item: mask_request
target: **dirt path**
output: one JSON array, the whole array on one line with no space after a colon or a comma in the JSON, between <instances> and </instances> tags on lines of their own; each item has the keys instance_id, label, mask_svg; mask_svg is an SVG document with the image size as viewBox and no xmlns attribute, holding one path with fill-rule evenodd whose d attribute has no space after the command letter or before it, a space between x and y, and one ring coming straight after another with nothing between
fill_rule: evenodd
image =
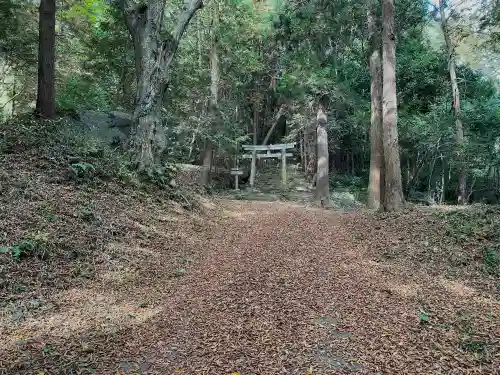
<instances>
[{"instance_id":1,"label":"dirt path","mask_svg":"<svg viewBox=\"0 0 500 375\"><path fill-rule=\"evenodd\" d=\"M237 371L242 375L305 374L312 368L313 374L495 374L498 358L495 345L472 351L462 345L465 325L469 325L469 332L491 338L498 334L499 305L494 300L463 285L418 271L375 262L366 255L366 250L376 238L358 241L348 225L349 215L281 203L247 202L225 202L226 217L207 233L203 228L191 238L182 239L184 267L176 271L179 277L167 277L163 270L169 267L164 258L152 252L148 263L141 264L141 257L137 258L133 281L109 282L110 275L101 275L101 285L91 285L65 302L63 294L53 297L59 300L58 314L39 318L36 326L27 322L8 332L9 339L26 331L39 329L38 354L33 354L36 346L27 342L7 344L6 349L10 354L22 352L15 371L12 361L10 374L25 373L22 369L39 370L59 368L53 374L87 373L110 374L231 374ZM421 322L421 309L433 311L428 322ZM94 313L94 317L83 314L85 307ZM483 359L481 349L488 350L488 360ZM52 343L49 351L44 351L47 342Z\"/></svg>"}]
</instances>

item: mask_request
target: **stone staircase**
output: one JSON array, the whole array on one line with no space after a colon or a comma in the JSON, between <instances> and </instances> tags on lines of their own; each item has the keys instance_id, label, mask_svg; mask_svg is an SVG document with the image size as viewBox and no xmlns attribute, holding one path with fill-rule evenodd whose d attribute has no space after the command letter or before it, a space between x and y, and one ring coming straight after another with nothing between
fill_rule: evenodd
<instances>
[{"instance_id":1,"label":"stone staircase","mask_svg":"<svg viewBox=\"0 0 500 375\"><path fill-rule=\"evenodd\" d=\"M230 199L268 201L283 201L294 202L312 207L319 207L319 202L315 202L315 196L314 187L305 180L304 174L299 165L293 164L287 166L287 186L283 187L281 183L281 168L279 164L277 165L257 168L257 172L255 180L255 185L253 189L248 185L238 191L226 191L225 197ZM342 211L349 211L362 209L365 205L358 201L354 195L345 189L338 189L330 192L330 200L327 208Z\"/></svg>"},{"instance_id":2,"label":"stone staircase","mask_svg":"<svg viewBox=\"0 0 500 375\"><path fill-rule=\"evenodd\" d=\"M254 187L252 190L249 185L239 191L232 191L231 194L235 199L254 200L269 201L277 201L281 200L298 202L306 204L311 204L314 200L314 191L310 184L305 180L304 175L299 165L292 164L287 166L287 183L286 187L282 186L281 177L281 169L280 165L263 167L257 168Z\"/></svg>"}]
</instances>

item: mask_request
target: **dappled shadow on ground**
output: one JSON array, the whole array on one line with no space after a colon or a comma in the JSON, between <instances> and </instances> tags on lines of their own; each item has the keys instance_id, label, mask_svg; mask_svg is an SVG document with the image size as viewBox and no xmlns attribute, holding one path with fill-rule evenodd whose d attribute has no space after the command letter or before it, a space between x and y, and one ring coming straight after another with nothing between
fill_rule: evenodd
<instances>
[{"instance_id":1,"label":"dappled shadow on ground","mask_svg":"<svg viewBox=\"0 0 500 375\"><path fill-rule=\"evenodd\" d=\"M173 221L139 219L140 211L124 237L106 242L92 279L81 285L47 294L42 304L55 306L15 323L11 315L2 318L2 345L0 364L5 374L32 374L39 370L47 374L133 374L227 374L237 371L242 375L304 374L311 369L318 374L376 373L393 374L437 374L494 373L493 365L498 355L497 344L499 307L494 298L457 279L451 280L406 263L386 263L374 256L374 246L397 234L389 229L380 235L355 233L362 227L353 224L357 215L365 220L362 213L344 214L280 203L222 202L225 211L217 220L195 219L179 224Z\"/></svg>"}]
</instances>

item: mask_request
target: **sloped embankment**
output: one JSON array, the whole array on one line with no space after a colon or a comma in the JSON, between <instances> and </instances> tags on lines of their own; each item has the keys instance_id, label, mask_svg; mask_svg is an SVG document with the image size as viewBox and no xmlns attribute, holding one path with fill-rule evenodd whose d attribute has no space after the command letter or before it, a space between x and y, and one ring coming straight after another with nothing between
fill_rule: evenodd
<instances>
[{"instance_id":1,"label":"sloped embankment","mask_svg":"<svg viewBox=\"0 0 500 375\"><path fill-rule=\"evenodd\" d=\"M54 161L35 157L27 159L25 154L1 154L0 184L0 308L0 374L25 374L38 370L51 374L86 373L92 369L96 362L79 363L79 356L87 352L85 346L92 342L97 327L109 333L121 325L139 323L155 312L158 296L154 289L166 290L175 279L182 276L191 263L195 261L221 211L216 206L200 197L198 209L191 211L168 199L163 192L146 192L114 181L77 185L67 179L67 169L54 166Z\"/></svg>"}]
</instances>

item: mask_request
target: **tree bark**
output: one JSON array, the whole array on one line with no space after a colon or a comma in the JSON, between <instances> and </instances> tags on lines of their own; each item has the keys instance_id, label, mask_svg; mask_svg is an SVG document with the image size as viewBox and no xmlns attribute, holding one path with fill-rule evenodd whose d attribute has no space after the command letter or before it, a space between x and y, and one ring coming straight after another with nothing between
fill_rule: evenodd
<instances>
[{"instance_id":1,"label":"tree bark","mask_svg":"<svg viewBox=\"0 0 500 375\"><path fill-rule=\"evenodd\" d=\"M259 116L259 108L257 100L255 100L253 108L253 145L256 146L257 144L257 135ZM253 188L255 183L256 169L256 150L252 151L251 167L250 180L250 184L251 188Z\"/></svg>"},{"instance_id":2,"label":"tree bark","mask_svg":"<svg viewBox=\"0 0 500 375\"><path fill-rule=\"evenodd\" d=\"M328 143L328 138L326 129L327 119L321 108L319 108L317 116L317 148L316 152L317 160L316 189L316 199L320 202L322 207L328 205L329 201L329 166Z\"/></svg>"},{"instance_id":3,"label":"tree bark","mask_svg":"<svg viewBox=\"0 0 500 375\"><path fill-rule=\"evenodd\" d=\"M378 32L376 11L374 0L367 1L367 19L371 52L370 57L371 87L371 114L370 137L371 146L370 161L370 167L367 204L368 208L378 210L382 206L384 179L383 173L384 163L383 138L382 123L382 73L380 51L380 33Z\"/></svg>"},{"instance_id":4,"label":"tree bark","mask_svg":"<svg viewBox=\"0 0 500 375\"><path fill-rule=\"evenodd\" d=\"M214 11L212 19L211 39L210 60L211 90L211 94L209 102L210 121L211 133L215 130L217 119L218 121L218 99L220 75L219 63L219 59L217 51L217 37L215 28L217 24L217 11ZM210 182L210 179L212 162L214 145L211 139L208 136L205 140L205 145L203 161L204 166L202 176L202 183L207 186Z\"/></svg>"},{"instance_id":5,"label":"tree bark","mask_svg":"<svg viewBox=\"0 0 500 375\"><path fill-rule=\"evenodd\" d=\"M389 212L399 210L404 205L404 198L402 188L397 122L397 103L396 80L396 55L394 25L394 0L382 0L383 26L382 40L383 42L383 135L385 184L384 199L384 204L385 210Z\"/></svg>"},{"instance_id":6,"label":"tree bark","mask_svg":"<svg viewBox=\"0 0 500 375\"><path fill-rule=\"evenodd\" d=\"M39 8L39 40L38 63L38 85L36 107L36 111L41 117L51 119L55 117L55 25L56 5L55 0L41 0Z\"/></svg>"},{"instance_id":7,"label":"tree bark","mask_svg":"<svg viewBox=\"0 0 500 375\"><path fill-rule=\"evenodd\" d=\"M460 96L456 73L455 48L451 40L444 9L445 5L443 0L439 0L440 15L441 21L441 25L448 53L448 65L452 91L453 108L455 117L456 139L458 150L459 177L458 186L458 195L457 200L459 205L465 204L466 198L466 173L463 158L464 134L463 125L461 119Z\"/></svg>"},{"instance_id":8,"label":"tree bark","mask_svg":"<svg viewBox=\"0 0 500 375\"><path fill-rule=\"evenodd\" d=\"M304 129L305 135L304 133L306 148L305 146L306 158L305 173L307 181L311 183L315 184L316 182L317 158L317 126L315 127L312 122Z\"/></svg>"},{"instance_id":9,"label":"tree bark","mask_svg":"<svg viewBox=\"0 0 500 375\"><path fill-rule=\"evenodd\" d=\"M169 84L169 75L172 63L182 37L187 26L196 12L202 5L202 0L191 0L184 5L175 28L165 39L161 39L165 0L151 0L146 3L142 3L131 0L123 0L123 10L127 26L132 37L134 45L137 82L137 88L134 115L134 125L133 134L130 141L130 146L136 167L139 171L148 170L160 161L161 156L166 147L166 139L160 116L165 94Z\"/></svg>"}]
</instances>

